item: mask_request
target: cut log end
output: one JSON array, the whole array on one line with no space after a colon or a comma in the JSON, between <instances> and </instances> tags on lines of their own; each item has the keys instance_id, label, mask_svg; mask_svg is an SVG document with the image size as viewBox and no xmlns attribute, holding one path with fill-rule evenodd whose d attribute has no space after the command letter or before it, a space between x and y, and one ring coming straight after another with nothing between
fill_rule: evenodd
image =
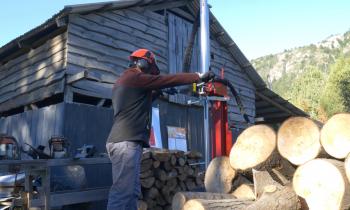
<instances>
[{"instance_id":1,"label":"cut log end","mask_svg":"<svg viewBox=\"0 0 350 210\"><path fill-rule=\"evenodd\" d=\"M344 113L340 113L342 114L337 114L330 118L323 127L321 131L321 144L328 154L336 158L341 159L345 158L350 152L350 131L349 127L350 123L350 114Z\"/></svg>"},{"instance_id":2,"label":"cut log end","mask_svg":"<svg viewBox=\"0 0 350 210\"><path fill-rule=\"evenodd\" d=\"M345 177L345 172L343 168L343 163L339 161L335 160L323 159L316 159L308 162L298 168L295 173L293 179L293 187L296 193L301 197L305 199L310 209L329 210L347 209L350 205L348 182Z\"/></svg>"},{"instance_id":3,"label":"cut log end","mask_svg":"<svg viewBox=\"0 0 350 210\"><path fill-rule=\"evenodd\" d=\"M276 134L274 130L270 127L265 125L256 125L248 128L241 133L238 138L236 142L232 148L230 154L230 162L232 167L237 170L245 170L256 167L258 165L266 161L272 154L276 147Z\"/></svg>"},{"instance_id":4,"label":"cut log end","mask_svg":"<svg viewBox=\"0 0 350 210\"><path fill-rule=\"evenodd\" d=\"M277 146L279 152L283 157L287 159L292 163L296 165L300 165L304 163L317 157L322 150L320 142L320 130L318 126L315 122L310 119L303 117L291 117L282 124L278 131L277 138L278 139Z\"/></svg>"},{"instance_id":5,"label":"cut log end","mask_svg":"<svg viewBox=\"0 0 350 210\"><path fill-rule=\"evenodd\" d=\"M232 189L232 182L236 174L235 170L232 168L229 162L229 158L224 156L222 157L217 157L212 160L209 165L206 171L204 183L206 191L209 192L223 193L227 193L231 191Z\"/></svg>"},{"instance_id":6,"label":"cut log end","mask_svg":"<svg viewBox=\"0 0 350 210\"><path fill-rule=\"evenodd\" d=\"M254 191L254 187L253 184L242 184L234 190L232 194L233 195L238 199L245 199L254 200L256 199Z\"/></svg>"}]
</instances>

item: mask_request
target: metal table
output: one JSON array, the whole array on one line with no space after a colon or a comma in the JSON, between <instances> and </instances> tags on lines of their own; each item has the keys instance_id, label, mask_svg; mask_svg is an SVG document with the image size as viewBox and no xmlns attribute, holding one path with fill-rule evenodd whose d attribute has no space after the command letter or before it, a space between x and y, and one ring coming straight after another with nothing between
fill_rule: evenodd
<instances>
[{"instance_id":1,"label":"metal table","mask_svg":"<svg viewBox=\"0 0 350 210\"><path fill-rule=\"evenodd\" d=\"M25 173L24 195L21 201L22 205L27 209L41 209L50 210L51 207L56 206L60 206L81 203L104 200L108 198L109 187L105 187L89 189L86 189L75 191L51 192L50 186L51 172L51 167L61 166L80 165L82 166L87 165L110 164L109 158L86 158L82 159L51 159L45 160L41 159L35 160L0 160L0 171L5 171L9 172L20 171ZM32 182L35 176L41 176L43 189L38 197L34 198Z\"/></svg>"}]
</instances>

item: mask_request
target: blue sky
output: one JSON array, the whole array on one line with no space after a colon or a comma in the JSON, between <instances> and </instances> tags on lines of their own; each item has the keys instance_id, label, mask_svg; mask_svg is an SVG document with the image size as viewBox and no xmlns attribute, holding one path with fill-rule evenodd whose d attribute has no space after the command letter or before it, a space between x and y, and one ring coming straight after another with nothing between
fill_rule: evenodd
<instances>
[{"instance_id":1,"label":"blue sky","mask_svg":"<svg viewBox=\"0 0 350 210\"><path fill-rule=\"evenodd\" d=\"M211 10L249 60L250 59L269 54L284 51L282 50L318 42L333 34L343 33L350 29L350 0L208 0L212 6ZM95 2L100 0L2 0L0 6L1 10L0 15L0 47L20 35L40 24L62 9L65 5Z\"/></svg>"}]
</instances>

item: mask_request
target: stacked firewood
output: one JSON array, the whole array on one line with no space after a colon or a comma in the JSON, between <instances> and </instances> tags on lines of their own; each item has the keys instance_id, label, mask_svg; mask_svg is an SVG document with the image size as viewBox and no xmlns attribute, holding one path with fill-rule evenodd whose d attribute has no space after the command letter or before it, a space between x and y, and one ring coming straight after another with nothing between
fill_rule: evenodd
<instances>
[{"instance_id":1,"label":"stacked firewood","mask_svg":"<svg viewBox=\"0 0 350 210\"><path fill-rule=\"evenodd\" d=\"M199 189L204 188L204 172L201 173L199 161L202 157L201 153L193 151L187 152L163 149L158 149L152 148L144 151L143 153L140 178L141 178L142 193L142 199L139 203L139 209L171 209L171 203L174 195L180 191L193 191Z\"/></svg>"},{"instance_id":2,"label":"stacked firewood","mask_svg":"<svg viewBox=\"0 0 350 210\"><path fill-rule=\"evenodd\" d=\"M248 128L241 133L231 150L229 157L218 157L212 160L207 168L204 181L206 192L199 193L195 192L180 192L175 195L173 201L173 210L229 210L233 209L286 210L308 209L323 210L335 210L350 209L350 190L349 186L350 174L350 114L336 114L323 125L310 119L302 117L292 117L288 119L279 127L278 132L266 125L255 125Z\"/></svg>"}]
</instances>

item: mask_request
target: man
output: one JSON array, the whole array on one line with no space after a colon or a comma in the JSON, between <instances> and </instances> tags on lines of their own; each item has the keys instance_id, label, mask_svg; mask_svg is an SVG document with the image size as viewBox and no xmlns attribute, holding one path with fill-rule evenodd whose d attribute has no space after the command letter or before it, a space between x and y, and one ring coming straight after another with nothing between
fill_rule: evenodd
<instances>
[{"instance_id":1,"label":"man","mask_svg":"<svg viewBox=\"0 0 350 210\"><path fill-rule=\"evenodd\" d=\"M183 73L171 75L159 75L159 71L154 54L150 51L146 49L140 49L130 54L130 65L117 80L114 86L112 98L114 113L114 123L107 141L106 148L112 163L113 183L109 195L108 205L107 210L136 210L138 198L141 192L140 179L139 177L142 152L142 147L150 147L148 142L150 135L152 99L152 94L155 90L198 82L206 82L215 77L213 73L209 72L202 75L197 73Z\"/></svg>"}]
</instances>

